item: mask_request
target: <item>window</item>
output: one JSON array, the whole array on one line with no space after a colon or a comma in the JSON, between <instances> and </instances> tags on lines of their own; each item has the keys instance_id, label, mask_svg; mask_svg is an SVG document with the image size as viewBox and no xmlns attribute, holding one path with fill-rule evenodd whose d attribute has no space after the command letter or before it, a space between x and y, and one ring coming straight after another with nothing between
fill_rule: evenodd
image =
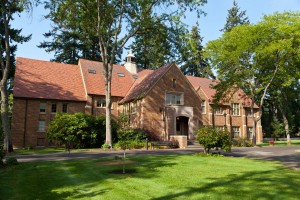
<instances>
[{"instance_id":1,"label":"window","mask_svg":"<svg viewBox=\"0 0 300 200\"><path fill-rule=\"evenodd\" d=\"M40 113L46 113L46 103L40 103Z\"/></svg>"},{"instance_id":2,"label":"window","mask_svg":"<svg viewBox=\"0 0 300 200\"><path fill-rule=\"evenodd\" d=\"M128 104L124 104L123 109L123 113L127 114L128 112Z\"/></svg>"},{"instance_id":3,"label":"window","mask_svg":"<svg viewBox=\"0 0 300 200\"><path fill-rule=\"evenodd\" d=\"M214 109L214 113L217 115L223 115L224 112L222 107L218 107Z\"/></svg>"},{"instance_id":4,"label":"window","mask_svg":"<svg viewBox=\"0 0 300 200\"><path fill-rule=\"evenodd\" d=\"M201 103L202 113L203 114L207 113L206 112L206 101L203 100Z\"/></svg>"},{"instance_id":5,"label":"window","mask_svg":"<svg viewBox=\"0 0 300 200\"><path fill-rule=\"evenodd\" d=\"M183 105L183 94L182 94L166 93L166 104L169 105Z\"/></svg>"},{"instance_id":6,"label":"window","mask_svg":"<svg viewBox=\"0 0 300 200\"><path fill-rule=\"evenodd\" d=\"M89 69L88 72L92 74L96 74L96 70Z\"/></svg>"},{"instance_id":7,"label":"window","mask_svg":"<svg viewBox=\"0 0 300 200\"><path fill-rule=\"evenodd\" d=\"M68 104L64 103L63 103L62 107L62 111L63 113L67 113L68 111Z\"/></svg>"},{"instance_id":8,"label":"window","mask_svg":"<svg viewBox=\"0 0 300 200\"><path fill-rule=\"evenodd\" d=\"M252 139L253 137L253 128L252 127L248 127L247 131L247 135L248 139Z\"/></svg>"},{"instance_id":9,"label":"window","mask_svg":"<svg viewBox=\"0 0 300 200\"><path fill-rule=\"evenodd\" d=\"M173 79L172 82L173 88L176 88L176 79Z\"/></svg>"},{"instance_id":10,"label":"window","mask_svg":"<svg viewBox=\"0 0 300 200\"><path fill-rule=\"evenodd\" d=\"M102 108L106 107L106 100L104 98L100 98L102 99L97 100L97 104L96 107L102 107Z\"/></svg>"},{"instance_id":11,"label":"window","mask_svg":"<svg viewBox=\"0 0 300 200\"><path fill-rule=\"evenodd\" d=\"M44 120L40 120L38 124L38 132L45 132L45 121Z\"/></svg>"},{"instance_id":12,"label":"window","mask_svg":"<svg viewBox=\"0 0 300 200\"><path fill-rule=\"evenodd\" d=\"M131 105L131 113L135 113L137 110L137 102L132 102Z\"/></svg>"},{"instance_id":13,"label":"window","mask_svg":"<svg viewBox=\"0 0 300 200\"><path fill-rule=\"evenodd\" d=\"M125 74L123 73L118 73L117 75L120 77L125 77Z\"/></svg>"},{"instance_id":14,"label":"window","mask_svg":"<svg viewBox=\"0 0 300 200\"><path fill-rule=\"evenodd\" d=\"M232 106L232 115L238 116L239 114L240 116L240 105L237 103L233 103Z\"/></svg>"},{"instance_id":15,"label":"window","mask_svg":"<svg viewBox=\"0 0 300 200\"><path fill-rule=\"evenodd\" d=\"M52 103L51 106L51 111L52 113L56 113L57 111L57 104L56 103Z\"/></svg>"},{"instance_id":16,"label":"window","mask_svg":"<svg viewBox=\"0 0 300 200\"><path fill-rule=\"evenodd\" d=\"M220 131L224 131L225 129L225 127L223 126L215 126L215 129Z\"/></svg>"},{"instance_id":17,"label":"window","mask_svg":"<svg viewBox=\"0 0 300 200\"><path fill-rule=\"evenodd\" d=\"M235 138L238 138L240 135L240 127L232 127L232 134L234 135L231 135Z\"/></svg>"}]
</instances>

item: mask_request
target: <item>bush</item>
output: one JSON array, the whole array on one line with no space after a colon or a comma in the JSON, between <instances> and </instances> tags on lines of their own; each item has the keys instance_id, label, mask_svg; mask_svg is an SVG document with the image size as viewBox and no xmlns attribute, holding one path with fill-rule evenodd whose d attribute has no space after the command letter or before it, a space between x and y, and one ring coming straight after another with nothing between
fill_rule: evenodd
<instances>
[{"instance_id":1,"label":"bush","mask_svg":"<svg viewBox=\"0 0 300 200\"><path fill-rule=\"evenodd\" d=\"M7 166L18 165L19 164L16 158L14 157L8 157L7 159L6 157L5 163Z\"/></svg>"},{"instance_id":2,"label":"bush","mask_svg":"<svg viewBox=\"0 0 300 200\"><path fill-rule=\"evenodd\" d=\"M217 130L215 129L211 126L202 126L204 127L199 128L197 132L196 133L196 138L200 144L204 146L204 153L209 153L210 149L215 148L221 148L226 151L230 151L232 143L230 139L230 136L227 130L223 131L224 130Z\"/></svg>"},{"instance_id":3,"label":"bush","mask_svg":"<svg viewBox=\"0 0 300 200\"><path fill-rule=\"evenodd\" d=\"M238 137L239 138L234 138L233 141L233 145L239 147L252 147L253 145L251 140L250 139Z\"/></svg>"},{"instance_id":4,"label":"bush","mask_svg":"<svg viewBox=\"0 0 300 200\"><path fill-rule=\"evenodd\" d=\"M96 117L82 113L68 114L58 113L55 117L51 122L49 126L48 132L48 140L56 140L66 145L66 148L69 142L71 147L76 148L86 148L101 147L105 140L105 131L106 133L105 124L105 116L98 116ZM112 137L113 141L116 141L117 131L118 126L116 122L112 121Z\"/></svg>"}]
</instances>

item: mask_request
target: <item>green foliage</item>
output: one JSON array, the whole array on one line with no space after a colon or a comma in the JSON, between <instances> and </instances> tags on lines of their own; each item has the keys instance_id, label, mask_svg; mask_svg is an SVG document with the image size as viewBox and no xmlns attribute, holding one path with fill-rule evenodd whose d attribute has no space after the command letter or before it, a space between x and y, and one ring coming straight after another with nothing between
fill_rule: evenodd
<instances>
[{"instance_id":1,"label":"green foliage","mask_svg":"<svg viewBox=\"0 0 300 200\"><path fill-rule=\"evenodd\" d=\"M96 117L89 115L81 113L69 114L62 113L58 113L55 117L51 122L47 133L49 139L57 140L66 145L69 141L73 147L80 148L100 147L104 143L105 135L105 117L101 116ZM112 124L113 130L114 135L116 135L117 125L114 121Z\"/></svg>"},{"instance_id":2,"label":"green foliage","mask_svg":"<svg viewBox=\"0 0 300 200\"><path fill-rule=\"evenodd\" d=\"M129 128L131 129L119 130L118 133L118 141L115 145L115 148L120 148L124 150L127 149L133 149L131 148L138 149L144 147L145 145L146 138L148 138L148 133L142 129L135 129Z\"/></svg>"},{"instance_id":3,"label":"green foliage","mask_svg":"<svg viewBox=\"0 0 300 200\"><path fill-rule=\"evenodd\" d=\"M240 11L240 8L239 8L237 3L236 0L233 1L233 6L232 8L228 10L228 14L224 28L219 31L227 32L232 30L231 29L239 25L245 24L249 24L249 22L248 17L245 17L246 13L246 11Z\"/></svg>"},{"instance_id":4,"label":"green foliage","mask_svg":"<svg viewBox=\"0 0 300 200\"><path fill-rule=\"evenodd\" d=\"M239 147L253 147L252 140L251 140L247 138L237 137L239 138L233 138L233 145Z\"/></svg>"},{"instance_id":5,"label":"green foliage","mask_svg":"<svg viewBox=\"0 0 300 200\"><path fill-rule=\"evenodd\" d=\"M6 166L10 166L17 165L19 164L16 158L14 157L9 157L5 159L5 162Z\"/></svg>"},{"instance_id":6,"label":"green foliage","mask_svg":"<svg viewBox=\"0 0 300 200\"><path fill-rule=\"evenodd\" d=\"M195 26L193 26L190 34L186 34L186 38L183 44L181 45L184 46L184 47L181 53L182 53L182 61L185 63L180 68L185 75L187 75L205 78L210 78L215 79L215 77L209 64L208 59L203 57L203 52L204 46L203 48L202 42L203 38L201 37L198 24Z\"/></svg>"},{"instance_id":7,"label":"green foliage","mask_svg":"<svg viewBox=\"0 0 300 200\"><path fill-rule=\"evenodd\" d=\"M196 138L200 144L204 146L204 153L209 153L210 149L215 148L221 148L225 150L226 151L230 151L231 149L232 142L231 141L230 136L227 130L223 131L224 130L219 130L215 129L211 126L204 126L200 128L199 128L197 132L196 133Z\"/></svg>"},{"instance_id":8,"label":"green foliage","mask_svg":"<svg viewBox=\"0 0 300 200\"><path fill-rule=\"evenodd\" d=\"M109 144L104 144L100 147L104 150L106 150L110 149L110 148Z\"/></svg>"}]
</instances>

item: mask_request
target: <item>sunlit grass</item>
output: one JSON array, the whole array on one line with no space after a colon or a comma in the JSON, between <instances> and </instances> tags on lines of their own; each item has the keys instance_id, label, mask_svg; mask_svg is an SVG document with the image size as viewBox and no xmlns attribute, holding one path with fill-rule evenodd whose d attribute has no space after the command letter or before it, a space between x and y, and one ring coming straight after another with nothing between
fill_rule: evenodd
<instances>
[{"instance_id":1,"label":"sunlit grass","mask_svg":"<svg viewBox=\"0 0 300 200\"><path fill-rule=\"evenodd\" d=\"M164 156L142 157L130 157L131 164L126 165L127 174L117 173L122 171L122 165L103 165L109 159L91 159L71 161L49 162L23 163L17 166L0 170L0 189L1 199L247 199L298 199L299 195L297 192L300 186L300 171L286 168L279 163L246 159L246 158L212 157L201 157L193 155L187 155L183 156Z\"/></svg>"},{"instance_id":2,"label":"sunlit grass","mask_svg":"<svg viewBox=\"0 0 300 200\"><path fill-rule=\"evenodd\" d=\"M287 142L285 141L274 141L274 146L287 146ZM300 145L300 140L291 140L291 145ZM259 146L268 146L272 145L268 142L266 142L257 144Z\"/></svg>"}]
</instances>

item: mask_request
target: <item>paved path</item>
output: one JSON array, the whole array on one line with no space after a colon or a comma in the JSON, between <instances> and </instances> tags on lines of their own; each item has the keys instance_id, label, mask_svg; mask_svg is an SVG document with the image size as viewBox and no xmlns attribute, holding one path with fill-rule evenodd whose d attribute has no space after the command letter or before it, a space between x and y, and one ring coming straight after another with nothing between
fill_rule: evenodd
<instances>
[{"instance_id":1,"label":"paved path","mask_svg":"<svg viewBox=\"0 0 300 200\"><path fill-rule=\"evenodd\" d=\"M243 147L239 148L232 148L232 151L228 153L223 153L227 156L244 157L267 160L279 161L292 168L300 169L300 146L283 146L279 147L276 146L272 147L257 147L247 148ZM100 150L98 151L74 152L68 153L66 152L49 154L29 155L23 155L15 156L19 162L27 162L50 161L56 161L77 159L96 158L105 158L119 156L123 156L123 151L104 151ZM198 148L184 149L185 150L177 149L172 149L148 150L134 150L126 151L126 156L147 156L162 155L160 156L169 155L175 155L192 154L200 152L203 152L203 148L199 147Z\"/></svg>"},{"instance_id":2,"label":"paved path","mask_svg":"<svg viewBox=\"0 0 300 200\"><path fill-rule=\"evenodd\" d=\"M264 147L242 148L233 148L232 152L228 153L225 153L225 155L239 157L243 157L259 159L266 160L278 161L281 162L287 166L293 168L300 170L300 146L266 146L268 147Z\"/></svg>"}]
</instances>

